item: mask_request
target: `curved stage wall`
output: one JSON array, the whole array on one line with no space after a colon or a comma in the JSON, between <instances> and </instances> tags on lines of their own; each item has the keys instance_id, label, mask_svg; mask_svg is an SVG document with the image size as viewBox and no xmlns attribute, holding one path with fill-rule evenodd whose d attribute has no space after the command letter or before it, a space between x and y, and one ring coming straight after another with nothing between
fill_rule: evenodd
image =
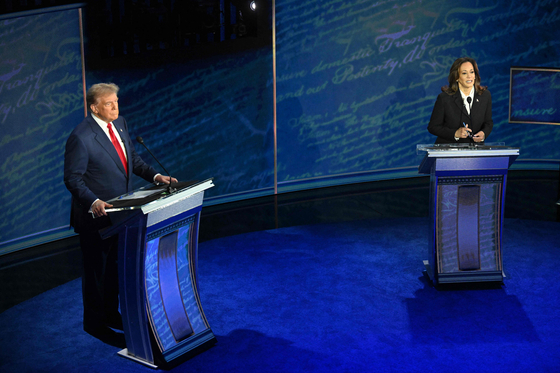
<instances>
[{"instance_id":1,"label":"curved stage wall","mask_svg":"<svg viewBox=\"0 0 560 373\"><path fill-rule=\"evenodd\" d=\"M73 128L84 116L83 75L80 36L80 12L77 5L52 8L41 13L29 12L0 17L0 170L2 176L0 184L0 204L1 208L0 231L0 256L3 251L3 247L45 234L64 234L68 231L70 202L70 196L63 184L63 159L65 142Z\"/></svg>"},{"instance_id":2,"label":"curved stage wall","mask_svg":"<svg viewBox=\"0 0 560 373\"><path fill-rule=\"evenodd\" d=\"M476 5L469 1L444 1L276 0L275 4L277 91L274 100L273 51L271 28L264 37L270 39L256 47L221 51L216 43L214 56L190 58L188 47L180 57L150 66L132 59L125 67L118 68L108 60L89 69L88 62L93 56L86 54L86 85L111 80L120 86L120 110L128 122L133 136L142 136L150 149L174 176L182 180L214 178L215 188L210 189L206 205L274 193L275 172L280 192L363 181L418 176L417 167L421 158L416 155L416 144L433 142L435 138L426 131L433 105L454 59L467 55L478 60L483 85L488 86L493 98L494 131L488 140L521 148L521 155L512 168L557 170L560 157L560 130L558 126L508 122L510 66L560 67L560 6L551 2L518 1L514 3L504 0ZM5 209L0 244L37 232L45 232L68 223L69 195L62 182L63 145L68 132L83 116L83 108L76 108L56 131L48 152L40 145L33 148L41 162L39 168L27 158L12 155L17 144L4 134L1 147L3 168L2 207L8 203L4 196L25 186L25 198L16 202L17 209ZM4 90L0 95L5 106L7 84L35 73L40 67L12 79L3 65ZM25 119L25 132L40 135L43 124L39 120ZM558 85L535 84L527 92L557 89ZM0 30L4 41L10 28L5 22ZM3 60L24 61L22 52ZM136 148L148 162L155 163L141 147ZM32 170L29 164L43 173L22 174L21 170ZM8 128L10 116L3 115L2 130ZM47 44L52 56L59 46ZM75 93L80 85L75 81L69 93ZM277 136L277 161L275 166L275 132ZM24 201L35 208L20 209ZM274 102L278 105L276 123L274 119Z\"/></svg>"},{"instance_id":3,"label":"curved stage wall","mask_svg":"<svg viewBox=\"0 0 560 373\"><path fill-rule=\"evenodd\" d=\"M470 56L477 60L483 83L492 92L494 128L488 142L502 142L522 149L518 165L528 160L554 160L551 165L558 170L560 128L556 126L517 124L508 123L510 65L560 67L560 10L557 5L543 5L529 1L496 1L475 3L466 1L302 1L277 1L278 78L278 178L282 184L311 177L329 177L341 174L386 170L384 177L405 170L412 176L416 174L419 161L415 148L415 144L432 143L436 139L425 130L440 87L446 85L450 66L457 57ZM532 90L559 90L559 84L532 84L526 95Z\"/></svg>"}]
</instances>

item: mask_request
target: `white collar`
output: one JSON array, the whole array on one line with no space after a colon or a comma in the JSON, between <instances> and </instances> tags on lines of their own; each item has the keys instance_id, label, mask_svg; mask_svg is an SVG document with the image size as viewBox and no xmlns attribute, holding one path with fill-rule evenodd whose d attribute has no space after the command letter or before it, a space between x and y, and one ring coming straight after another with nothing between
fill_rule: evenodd
<instances>
[{"instance_id":1,"label":"white collar","mask_svg":"<svg viewBox=\"0 0 560 373\"><path fill-rule=\"evenodd\" d=\"M107 125L108 123L112 123L112 127L114 128L114 132L118 140L122 140L121 139L118 129L115 127L113 122L106 122L95 115L96 114L91 113L93 118L103 131L108 137L110 140L111 138Z\"/></svg>"},{"instance_id":2,"label":"white collar","mask_svg":"<svg viewBox=\"0 0 560 373\"><path fill-rule=\"evenodd\" d=\"M97 123L103 128L105 129L106 128L108 123L112 123L110 122L106 122L101 119L98 117L93 113L92 112L92 117L95 121Z\"/></svg>"},{"instance_id":3,"label":"white collar","mask_svg":"<svg viewBox=\"0 0 560 373\"><path fill-rule=\"evenodd\" d=\"M474 100L474 85L471 89L470 93L467 95L466 96L460 88L459 91L460 91L463 101L466 101L467 97L471 97L472 103Z\"/></svg>"}]
</instances>

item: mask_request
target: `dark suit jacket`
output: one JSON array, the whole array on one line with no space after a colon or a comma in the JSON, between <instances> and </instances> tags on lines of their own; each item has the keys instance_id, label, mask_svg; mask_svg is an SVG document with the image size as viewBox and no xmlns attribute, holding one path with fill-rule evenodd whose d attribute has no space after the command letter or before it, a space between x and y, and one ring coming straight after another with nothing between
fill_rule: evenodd
<instances>
[{"instance_id":1,"label":"dark suit jacket","mask_svg":"<svg viewBox=\"0 0 560 373\"><path fill-rule=\"evenodd\" d=\"M438 95L428 126L428 131L432 134L438 136L435 143L453 143L457 142L468 143L472 141L470 138L455 140L454 135L457 129L461 127L463 122L469 125L469 128L473 130L473 135L482 130L485 134L485 141L491 133L493 127L492 112L492 101L490 92L486 90L481 94L475 93L473 102L471 108L471 115L469 116L462 100L461 94L458 90L453 96L443 92Z\"/></svg>"},{"instance_id":2,"label":"dark suit jacket","mask_svg":"<svg viewBox=\"0 0 560 373\"><path fill-rule=\"evenodd\" d=\"M98 230L111 224L108 218L93 219L87 212L94 201L98 198L105 201L131 191L133 187L131 172L151 182L157 173L155 169L144 162L136 152L132 141L129 135L126 121L122 116L112 122L115 130L118 132L125 146L127 155L129 173L127 177L121 161L112 143L90 114L72 131L66 143L64 169L64 181L67 188L72 193L72 209L71 224L77 233L84 230Z\"/></svg>"}]
</instances>

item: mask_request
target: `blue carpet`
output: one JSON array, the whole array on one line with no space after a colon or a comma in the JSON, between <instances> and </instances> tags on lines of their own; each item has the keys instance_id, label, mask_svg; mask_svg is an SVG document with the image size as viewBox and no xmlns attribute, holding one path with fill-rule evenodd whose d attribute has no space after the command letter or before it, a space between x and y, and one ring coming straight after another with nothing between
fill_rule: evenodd
<instances>
[{"instance_id":1,"label":"blue carpet","mask_svg":"<svg viewBox=\"0 0 560 373\"><path fill-rule=\"evenodd\" d=\"M504 268L507 276L502 287L469 287L450 290L433 288L422 275L422 261L427 258L428 220L420 218L367 220L330 224L293 227L228 237L205 242L199 245L199 279L202 306L218 341L215 346L172 370L176 372L533 372L560 372L560 286L557 275L560 264L560 223L523 220L505 220L503 237ZM149 372L153 370L118 356L117 348L104 344L82 331L80 280L76 280L40 295L0 314L0 372Z\"/></svg>"}]
</instances>

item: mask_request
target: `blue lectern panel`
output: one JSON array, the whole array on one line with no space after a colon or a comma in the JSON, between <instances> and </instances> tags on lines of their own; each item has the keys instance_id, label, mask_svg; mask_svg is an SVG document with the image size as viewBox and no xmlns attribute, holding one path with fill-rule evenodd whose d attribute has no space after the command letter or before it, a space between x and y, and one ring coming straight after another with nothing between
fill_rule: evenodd
<instances>
[{"instance_id":1,"label":"blue lectern panel","mask_svg":"<svg viewBox=\"0 0 560 373\"><path fill-rule=\"evenodd\" d=\"M176 231L160 238L159 242L158 257L158 265L159 285L163 303L167 317L168 322L174 337L175 341L180 341L191 335L193 332L184 308L179 289L179 280L176 263L177 263L177 244L178 232Z\"/></svg>"},{"instance_id":2,"label":"blue lectern panel","mask_svg":"<svg viewBox=\"0 0 560 373\"><path fill-rule=\"evenodd\" d=\"M196 225L194 222L187 228L183 228L179 230L177 249L177 271L179 275L179 285L184 307L189 318L192 329L196 333L200 333L209 327L203 317L200 309L199 301L196 296L197 292L193 291L196 281L194 277L195 270L192 268L197 261L189 256L189 247L194 243L193 238Z\"/></svg>"},{"instance_id":3,"label":"blue lectern panel","mask_svg":"<svg viewBox=\"0 0 560 373\"><path fill-rule=\"evenodd\" d=\"M457 202L458 206L457 213L457 234L459 270L480 270L479 229L479 216L480 185L465 185L459 186Z\"/></svg>"},{"instance_id":4,"label":"blue lectern panel","mask_svg":"<svg viewBox=\"0 0 560 373\"><path fill-rule=\"evenodd\" d=\"M149 234L146 250L145 267L147 302L149 318L160 351L164 352L175 347L182 341L196 334L207 330L208 326L204 318L197 295L195 274L195 269L192 265L196 261L191 257L195 256L196 246L195 232L196 227L195 215L173 224L174 231L169 232L169 227L164 227Z\"/></svg>"},{"instance_id":5,"label":"blue lectern panel","mask_svg":"<svg viewBox=\"0 0 560 373\"><path fill-rule=\"evenodd\" d=\"M465 232L465 234L472 234L472 239L476 238L476 251L479 258L473 259L477 262L477 269L483 271L497 271L501 270L499 239L500 219L499 209L501 204L501 176L487 178L486 182L480 182L476 184L479 188L479 199L477 205L477 227L471 227L472 232ZM437 219L438 229L437 243L438 249L438 273L447 273L462 272L461 265L461 236L457 234L460 223L459 215L459 190L462 185L469 185L468 181L462 178L440 178L440 183L438 187L438 215Z\"/></svg>"},{"instance_id":6,"label":"blue lectern panel","mask_svg":"<svg viewBox=\"0 0 560 373\"><path fill-rule=\"evenodd\" d=\"M159 284L158 267L158 251L160 238L156 238L147 243L145 263L147 302L148 304L148 314L159 348L162 351L173 346L176 342L166 317Z\"/></svg>"}]
</instances>

